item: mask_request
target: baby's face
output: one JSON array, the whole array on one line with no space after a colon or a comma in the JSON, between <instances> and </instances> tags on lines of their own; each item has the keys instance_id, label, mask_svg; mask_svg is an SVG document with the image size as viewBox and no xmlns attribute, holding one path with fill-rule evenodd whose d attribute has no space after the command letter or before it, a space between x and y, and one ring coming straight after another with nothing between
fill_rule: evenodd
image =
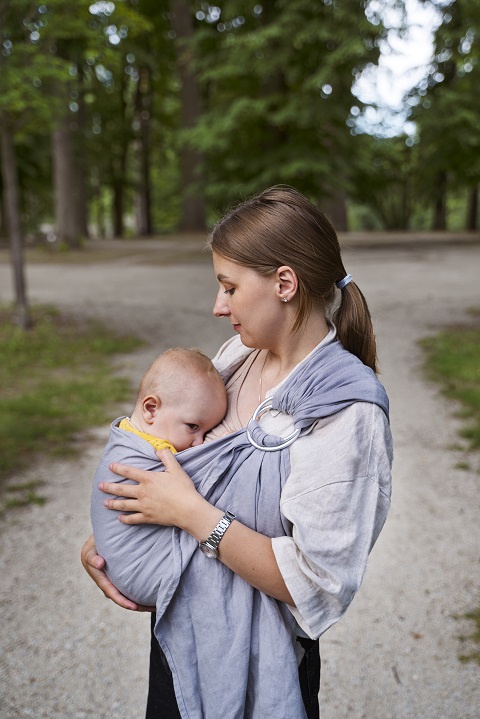
<instances>
[{"instance_id":1,"label":"baby's face","mask_svg":"<svg viewBox=\"0 0 480 719\"><path fill-rule=\"evenodd\" d=\"M206 382L199 385L192 383L192 387L183 388L182 401L172 402L162 402L161 406L156 411L154 421L149 431L156 436L168 440L178 452L203 443L205 434L220 423L226 413L226 393L218 383Z\"/></svg>"}]
</instances>

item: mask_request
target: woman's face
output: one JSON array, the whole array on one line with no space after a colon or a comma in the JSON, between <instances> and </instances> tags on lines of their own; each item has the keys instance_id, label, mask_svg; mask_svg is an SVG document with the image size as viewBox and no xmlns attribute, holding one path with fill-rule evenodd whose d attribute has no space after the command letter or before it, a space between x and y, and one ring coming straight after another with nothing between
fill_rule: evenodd
<instances>
[{"instance_id":1,"label":"woman's face","mask_svg":"<svg viewBox=\"0 0 480 719\"><path fill-rule=\"evenodd\" d=\"M275 349L288 329L291 320L287 316L286 308L279 295L281 288L275 275L271 277L263 277L251 269L231 261L214 252L213 257L214 268L219 284L219 289L213 311L215 316L228 318L234 329L239 333L244 346L260 349Z\"/></svg>"}]
</instances>

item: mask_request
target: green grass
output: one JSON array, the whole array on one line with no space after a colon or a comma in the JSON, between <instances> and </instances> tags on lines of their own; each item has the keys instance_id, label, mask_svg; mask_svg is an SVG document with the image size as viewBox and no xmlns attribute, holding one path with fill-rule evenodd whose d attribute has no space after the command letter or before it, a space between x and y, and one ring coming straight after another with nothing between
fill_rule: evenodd
<instances>
[{"instance_id":1,"label":"green grass","mask_svg":"<svg viewBox=\"0 0 480 719\"><path fill-rule=\"evenodd\" d=\"M480 607L471 612L465 614L460 618L468 619L474 623L474 629L472 633L466 636L458 637L461 641L469 646L474 646L474 648L467 652L459 655L459 660L463 662L474 662L480 665Z\"/></svg>"},{"instance_id":2,"label":"green grass","mask_svg":"<svg viewBox=\"0 0 480 719\"><path fill-rule=\"evenodd\" d=\"M465 422L460 434L466 441L470 450L480 450L480 327L474 326L466 328L456 328L444 331L434 336L423 339L421 343L426 353L426 369L430 378L440 383L444 394L459 403L459 415Z\"/></svg>"},{"instance_id":3,"label":"green grass","mask_svg":"<svg viewBox=\"0 0 480 719\"><path fill-rule=\"evenodd\" d=\"M458 402L460 409L458 414L465 422L459 433L466 441L466 448L474 457L480 448L480 341L479 312L472 309L473 325L465 328L457 328L446 330L434 336L422 340L421 344L425 351L425 365L428 376L440 384L445 395ZM471 634L458 637L467 650L458 655L461 662L475 662L480 664L480 606L455 618L472 621L474 628ZM466 460L456 463L455 468L467 471L471 470L471 463ZM456 451L460 448L455 446Z\"/></svg>"},{"instance_id":4,"label":"green grass","mask_svg":"<svg viewBox=\"0 0 480 719\"><path fill-rule=\"evenodd\" d=\"M0 316L0 488L6 479L32 464L34 455L59 456L71 454L81 433L91 426L98 426L110 419L115 404L126 400L131 390L130 383L124 378L115 375L112 369L112 359L115 354L130 352L141 344L136 338L117 335L98 323L84 322L63 316L51 308L37 308L33 310L34 327L26 333L13 324L13 311L1 308ZM14 506L28 502L42 502L33 486L21 486L15 490L8 484L8 492L14 494L7 499L7 504Z\"/></svg>"}]
</instances>

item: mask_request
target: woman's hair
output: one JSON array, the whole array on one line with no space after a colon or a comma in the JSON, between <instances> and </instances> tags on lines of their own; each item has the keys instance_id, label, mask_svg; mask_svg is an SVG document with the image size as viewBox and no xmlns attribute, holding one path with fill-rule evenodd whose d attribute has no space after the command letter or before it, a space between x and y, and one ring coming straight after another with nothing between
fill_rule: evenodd
<instances>
[{"instance_id":1,"label":"woman's hair","mask_svg":"<svg viewBox=\"0 0 480 719\"><path fill-rule=\"evenodd\" d=\"M304 196L293 188L282 186L275 186L241 203L216 224L211 235L209 245L211 250L228 259L250 268L264 276L271 276L282 264L291 267L296 273L299 284L299 306L293 329L294 333L299 330L314 307L321 307L324 311L333 306L336 295L335 283L343 279L347 274L342 261L337 235L328 218ZM344 347L376 372L376 345L371 318L365 298L356 284L352 281L341 290L341 298L332 318L337 328L337 334Z\"/></svg>"}]
</instances>

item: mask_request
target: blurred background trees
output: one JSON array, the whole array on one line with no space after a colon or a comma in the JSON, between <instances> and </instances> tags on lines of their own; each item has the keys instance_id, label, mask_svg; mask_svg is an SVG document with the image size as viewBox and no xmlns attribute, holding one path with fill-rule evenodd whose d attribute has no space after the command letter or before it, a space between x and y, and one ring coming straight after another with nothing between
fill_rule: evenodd
<instances>
[{"instance_id":1,"label":"blurred background trees","mask_svg":"<svg viewBox=\"0 0 480 719\"><path fill-rule=\"evenodd\" d=\"M437 9L433 59L423 79L407 95L403 109L410 131L390 132L388 127L365 132L365 106L351 91L363 71L375 65L392 32L389 11L401 18L406 4L400 0L275 0L224 0L219 6L197 0L45 0L45 4L22 0L0 0L0 120L2 161L0 235L14 237L41 235L69 247L79 247L85 237L145 236L168 231L204 231L232 202L275 183L288 183L302 190L332 217L338 229L478 229L478 186L480 179L479 61L480 5L477 0L422 0Z\"/></svg>"}]
</instances>

